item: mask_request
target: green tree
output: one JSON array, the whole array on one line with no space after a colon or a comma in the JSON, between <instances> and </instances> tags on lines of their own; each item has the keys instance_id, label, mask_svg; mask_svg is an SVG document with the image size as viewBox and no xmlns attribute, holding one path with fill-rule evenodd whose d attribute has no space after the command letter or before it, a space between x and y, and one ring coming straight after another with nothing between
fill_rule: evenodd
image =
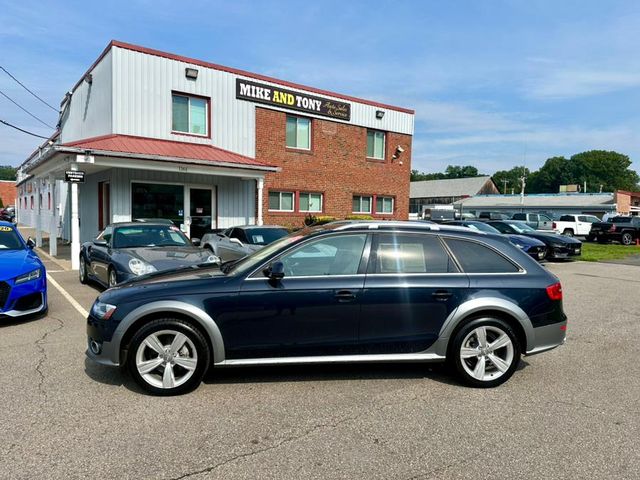
<instances>
[{"instance_id":1,"label":"green tree","mask_svg":"<svg viewBox=\"0 0 640 480\"><path fill-rule=\"evenodd\" d=\"M5 165L7 166L0 166L0 180L16 180L16 174L17 170L16 168L9 165Z\"/></svg>"},{"instance_id":2,"label":"green tree","mask_svg":"<svg viewBox=\"0 0 640 480\"><path fill-rule=\"evenodd\" d=\"M428 173L419 172L418 170L413 170L412 169L410 179L412 181L437 180L438 179L463 178L474 177L480 176L477 168L469 165L465 166L458 166L448 165L444 172Z\"/></svg>"},{"instance_id":3,"label":"green tree","mask_svg":"<svg viewBox=\"0 0 640 480\"><path fill-rule=\"evenodd\" d=\"M492 177L494 182L502 194L503 193L520 193L521 187L520 178L524 175L528 179L531 174L529 169L518 166L508 170L497 171Z\"/></svg>"},{"instance_id":4,"label":"green tree","mask_svg":"<svg viewBox=\"0 0 640 480\"><path fill-rule=\"evenodd\" d=\"M537 171L532 173L528 178L526 191L530 193L558 193L560 185L564 185L577 183L574 177L574 173L568 161L564 156L548 158L544 165Z\"/></svg>"},{"instance_id":5,"label":"green tree","mask_svg":"<svg viewBox=\"0 0 640 480\"><path fill-rule=\"evenodd\" d=\"M569 160L569 168L576 183L583 185L586 181L588 192L598 192L602 186L603 192L612 192L616 190L638 190L640 181L638 173L630 168L632 163L628 156L614 151L592 150L573 155Z\"/></svg>"}]
</instances>

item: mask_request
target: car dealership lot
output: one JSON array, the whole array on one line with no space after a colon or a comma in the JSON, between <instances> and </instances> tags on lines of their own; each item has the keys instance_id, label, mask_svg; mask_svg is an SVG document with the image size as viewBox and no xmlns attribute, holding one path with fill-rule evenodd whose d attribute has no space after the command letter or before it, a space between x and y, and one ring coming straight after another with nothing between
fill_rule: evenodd
<instances>
[{"instance_id":1,"label":"car dealership lot","mask_svg":"<svg viewBox=\"0 0 640 480\"><path fill-rule=\"evenodd\" d=\"M638 267L577 262L548 265L563 281L569 325L567 345L541 356L525 358L515 376L503 386L486 391L462 387L440 367L424 365L377 365L258 368L215 371L197 391L183 397L160 398L143 395L126 373L85 362L85 322L79 310L88 310L99 290L78 284L76 272L61 271L55 264L47 263L51 277L79 303L77 309L49 282L49 317L0 327L1 421L3 433L0 469L7 478L73 478L91 476L122 478L475 478L519 476L530 478L638 478L637 466L640 462L640 370L637 341L640 315L637 305L640 277Z\"/></svg>"}]
</instances>

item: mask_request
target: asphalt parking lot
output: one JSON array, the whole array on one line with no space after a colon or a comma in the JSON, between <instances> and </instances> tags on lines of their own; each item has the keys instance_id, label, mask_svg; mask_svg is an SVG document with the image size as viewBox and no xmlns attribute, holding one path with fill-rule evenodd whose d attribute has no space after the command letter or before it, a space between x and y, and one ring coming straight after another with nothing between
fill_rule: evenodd
<instances>
[{"instance_id":1,"label":"asphalt parking lot","mask_svg":"<svg viewBox=\"0 0 640 480\"><path fill-rule=\"evenodd\" d=\"M80 311L88 309L99 290L78 284L76 272L67 272L46 261L52 279L74 298L75 306L49 281L49 317L28 322L0 325L0 346L2 453L0 457L0 478L225 478L365 478L370 479L495 478L640 478L640 368L639 327L640 267L579 262L549 265L565 285L565 309L570 319L567 344L549 353L523 359L518 373L504 385L494 390L477 390L459 386L442 367L419 365L320 366L214 371L197 391L183 397L157 398L141 394L127 374L85 362L85 321Z\"/></svg>"}]
</instances>

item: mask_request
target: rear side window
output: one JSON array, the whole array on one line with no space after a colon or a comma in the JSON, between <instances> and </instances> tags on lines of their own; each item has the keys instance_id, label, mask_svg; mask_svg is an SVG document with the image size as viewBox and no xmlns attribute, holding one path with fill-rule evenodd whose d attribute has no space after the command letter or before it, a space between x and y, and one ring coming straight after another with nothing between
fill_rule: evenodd
<instances>
[{"instance_id":1,"label":"rear side window","mask_svg":"<svg viewBox=\"0 0 640 480\"><path fill-rule=\"evenodd\" d=\"M465 273L515 273L519 271L518 267L501 255L492 249L479 243L470 241L455 239L446 239L445 241Z\"/></svg>"},{"instance_id":2,"label":"rear side window","mask_svg":"<svg viewBox=\"0 0 640 480\"><path fill-rule=\"evenodd\" d=\"M560 217L559 221L572 222L574 221L574 217L570 215L564 215ZM586 217L578 217L580 221L584 221L583 219Z\"/></svg>"},{"instance_id":3,"label":"rear side window","mask_svg":"<svg viewBox=\"0 0 640 480\"><path fill-rule=\"evenodd\" d=\"M512 218L516 220L526 220L526 214L514 214Z\"/></svg>"},{"instance_id":4,"label":"rear side window","mask_svg":"<svg viewBox=\"0 0 640 480\"><path fill-rule=\"evenodd\" d=\"M458 271L455 265L436 236L388 233L377 235L372 260L371 272L384 274L431 273L449 273Z\"/></svg>"}]
</instances>

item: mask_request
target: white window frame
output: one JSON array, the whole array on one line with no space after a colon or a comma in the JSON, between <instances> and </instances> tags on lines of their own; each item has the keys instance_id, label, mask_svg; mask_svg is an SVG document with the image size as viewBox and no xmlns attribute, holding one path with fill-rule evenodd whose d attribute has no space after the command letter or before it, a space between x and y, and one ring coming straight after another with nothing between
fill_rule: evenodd
<instances>
[{"instance_id":1,"label":"white window frame","mask_svg":"<svg viewBox=\"0 0 640 480\"><path fill-rule=\"evenodd\" d=\"M373 195L353 195L352 200L352 204L353 202L353 198L357 197L361 200L359 200L359 204L360 206L358 211L352 211L352 213L357 214L370 214L372 213L373 205ZM367 211L363 211L362 208L362 199L364 198L369 198L370 200L369 204L371 208Z\"/></svg>"},{"instance_id":2,"label":"white window frame","mask_svg":"<svg viewBox=\"0 0 640 480\"><path fill-rule=\"evenodd\" d=\"M300 212L317 213L321 213L323 210L324 194L319 192L300 192L299 195L298 202L299 210ZM308 210L303 210L300 206L300 198L304 195L310 196L313 195L319 195L320 197L320 202L319 209L315 210L310 209ZM309 204L311 203L309 200Z\"/></svg>"},{"instance_id":3,"label":"white window frame","mask_svg":"<svg viewBox=\"0 0 640 480\"><path fill-rule=\"evenodd\" d=\"M391 196L376 196L376 200L375 211L376 215L393 215L393 214L395 207L395 198ZM390 199L391 201L391 211L389 212L378 212L377 207L378 200L383 200L383 210L384 208L384 200L386 199Z\"/></svg>"},{"instance_id":4,"label":"white window frame","mask_svg":"<svg viewBox=\"0 0 640 480\"><path fill-rule=\"evenodd\" d=\"M209 103L210 103L208 98L201 97L185 94L180 93L172 92L172 105L171 130L173 134L184 135L189 135L201 137L208 137L210 125L209 124ZM188 99L188 131L185 132L173 129L173 97L183 97ZM191 132L191 99L196 99L205 101L205 134L193 133Z\"/></svg>"},{"instance_id":5,"label":"white window frame","mask_svg":"<svg viewBox=\"0 0 640 480\"><path fill-rule=\"evenodd\" d=\"M282 191L276 190L274 191L269 191L268 196L268 211L275 212L295 212L295 204L296 200L295 197L295 192L291 191ZM282 194L292 194L292 210L286 210L282 209ZM269 197L274 193L279 193L279 209L271 209L270 204Z\"/></svg>"},{"instance_id":6,"label":"white window frame","mask_svg":"<svg viewBox=\"0 0 640 480\"><path fill-rule=\"evenodd\" d=\"M373 129L367 129L367 138L370 132L378 133L382 133L383 136L382 155L381 157L369 156L367 150L367 158L377 160L385 160L386 158L386 132L384 131ZM375 138L374 140L374 156L375 154ZM368 141L367 143L367 149L368 147Z\"/></svg>"},{"instance_id":7,"label":"white window frame","mask_svg":"<svg viewBox=\"0 0 640 480\"><path fill-rule=\"evenodd\" d=\"M312 132L313 124L312 119L302 116L287 114L285 121L285 147L291 149L301 150L306 151L311 151L312 142ZM308 147L291 146L287 145L286 134L286 125L289 117L296 119L296 145L298 142L297 131L297 124L298 120L304 120L309 122L308 137Z\"/></svg>"}]
</instances>

